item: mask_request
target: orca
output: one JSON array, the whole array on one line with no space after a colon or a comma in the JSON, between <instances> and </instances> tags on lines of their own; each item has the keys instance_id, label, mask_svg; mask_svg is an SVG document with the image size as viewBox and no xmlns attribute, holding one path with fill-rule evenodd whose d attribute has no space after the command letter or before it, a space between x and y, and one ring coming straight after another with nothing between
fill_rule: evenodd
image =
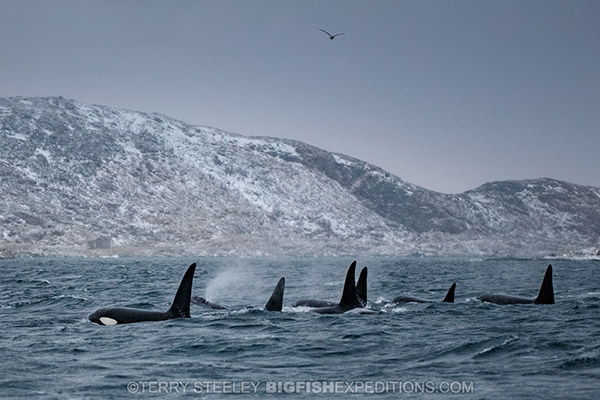
<instances>
[{"instance_id":1,"label":"orca","mask_svg":"<svg viewBox=\"0 0 600 400\"><path fill-rule=\"evenodd\" d=\"M282 311L283 303L283 299L285 284L285 279L283 276L279 281L274 290L270 298L266 304L264 309L268 311Z\"/></svg>"},{"instance_id":2,"label":"orca","mask_svg":"<svg viewBox=\"0 0 600 400\"><path fill-rule=\"evenodd\" d=\"M504 295L485 294L478 297L479 299L484 302L502 305L511 304L555 304L552 280L552 266L548 265L537 297L535 299Z\"/></svg>"},{"instance_id":3,"label":"orca","mask_svg":"<svg viewBox=\"0 0 600 400\"><path fill-rule=\"evenodd\" d=\"M356 294L359 301L364 308L367 304L367 279L368 269L365 265L361 271L359 278L356 284Z\"/></svg>"},{"instance_id":4,"label":"orca","mask_svg":"<svg viewBox=\"0 0 600 400\"><path fill-rule=\"evenodd\" d=\"M395 303L406 303L410 302L415 303L430 303L431 301L421 299L413 297L407 296L396 296L392 301ZM456 285L457 284L453 283L442 302L454 303L454 298Z\"/></svg>"},{"instance_id":5,"label":"orca","mask_svg":"<svg viewBox=\"0 0 600 400\"><path fill-rule=\"evenodd\" d=\"M335 306L339 303L336 302L324 300L310 299L303 299L297 301L292 304L293 307L306 307L315 308L330 307Z\"/></svg>"},{"instance_id":6,"label":"orca","mask_svg":"<svg viewBox=\"0 0 600 400\"><path fill-rule=\"evenodd\" d=\"M270 311L281 311L283 304L283 298L285 283L285 279L283 276L278 282L269 300L265 306L263 310ZM209 301L203 297L195 296L191 298L192 303L200 306L206 309L219 310L227 310L227 308L223 306Z\"/></svg>"},{"instance_id":7,"label":"orca","mask_svg":"<svg viewBox=\"0 0 600 400\"><path fill-rule=\"evenodd\" d=\"M194 296L191 298L191 302L196 305L200 306L207 309L222 310L226 310L226 307L220 305L209 301L203 297L198 296Z\"/></svg>"},{"instance_id":8,"label":"orca","mask_svg":"<svg viewBox=\"0 0 600 400\"><path fill-rule=\"evenodd\" d=\"M356 285L356 294L359 300L363 307L367 305L367 278L368 268L364 267L361 271L359 278ZM339 304L335 302L323 300L307 299L303 299L297 301L292 304L293 307L307 307L314 308L333 307Z\"/></svg>"},{"instance_id":9,"label":"orca","mask_svg":"<svg viewBox=\"0 0 600 400\"><path fill-rule=\"evenodd\" d=\"M161 321L178 318L190 318L190 307L192 283L196 265L195 263L189 266L182 279L173 301L169 309L165 312L145 310L129 308L100 308L89 315L89 320L100 325L113 325L140 322L149 321Z\"/></svg>"},{"instance_id":10,"label":"orca","mask_svg":"<svg viewBox=\"0 0 600 400\"><path fill-rule=\"evenodd\" d=\"M322 314L340 314L354 309L363 307L356 293L355 278L356 261L354 261L349 268L346 275L342 296L340 302L335 306L320 308L315 308L310 311Z\"/></svg>"}]
</instances>

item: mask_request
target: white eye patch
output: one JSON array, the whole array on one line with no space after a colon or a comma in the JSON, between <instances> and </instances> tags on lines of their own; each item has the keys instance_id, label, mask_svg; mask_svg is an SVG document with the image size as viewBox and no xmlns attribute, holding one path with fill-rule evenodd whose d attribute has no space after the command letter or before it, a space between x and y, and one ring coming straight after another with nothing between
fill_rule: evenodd
<instances>
[{"instance_id":1,"label":"white eye patch","mask_svg":"<svg viewBox=\"0 0 600 400\"><path fill-rule=\"evenodd\" d=\"M117 323L117 321L111 318L105 317L100 317L99 319L102 324L108 326L116 325Z\"/></svg>"}]
</instances>

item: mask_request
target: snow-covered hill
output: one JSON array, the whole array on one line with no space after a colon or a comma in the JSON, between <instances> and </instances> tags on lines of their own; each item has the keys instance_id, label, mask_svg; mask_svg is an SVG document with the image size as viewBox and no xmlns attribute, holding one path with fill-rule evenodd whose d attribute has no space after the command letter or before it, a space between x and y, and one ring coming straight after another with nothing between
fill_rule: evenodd
<instances>
[{"instance_id":1,"label":"snow-covered hill","mask_svg":"<svg viewBox=\"0 0 600 400\"><path fill-rule=\"evenodd\" d=\"M60 98L0 98L0 254L188 254L203 255L224 254L247 255L276 254L443 254L530 255L600 246L600 189L547 179L524 181L494 182L459 195L440 194L411 184L375 166L341 154L330 153L300 142L266 137L246 137L207 127L192 126L165 116L89 105Z\"/></svg>"}]
</instances>

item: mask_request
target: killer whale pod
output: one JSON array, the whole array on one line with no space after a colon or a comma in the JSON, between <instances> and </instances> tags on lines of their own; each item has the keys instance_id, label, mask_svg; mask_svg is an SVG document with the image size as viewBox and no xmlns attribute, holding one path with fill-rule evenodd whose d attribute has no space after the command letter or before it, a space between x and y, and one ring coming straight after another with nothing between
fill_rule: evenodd
<instances>
[{"instance_id":1,"label":"killer whale pod","mask_svg":"<svg viewBox=\"0 0 600 400\"><path fill-rule=\"evenodd\" d=\"M112 325L150 321L161 321L178 318L190 318L190 304L193 278L196 267L195 262L189 266L182 279L170 308L164 312L119 307L107 308L100 308L88 316L89 320L100 325Z\"/></svg>"},{"instance_id":2,"label":"killer whale pod","mask_svg":"<svg viewBox=\"0 0 600 400\"><path fill-rule=\"evenodd\" d=\"M366 306L367 302L367 280L368 270L367 266L362 269L355 287L357 297L362 306ZM325 300L309 299L303 299L297 301L292 304L293 307L307 307L314 308L335 307L340 303Z\"/></svg>"},{"instance_id":3,"label":"killer whale pod","mask_svg":"<svg viewBox=\"0 0 600 400\"><path fill-rule=\"evenodd\" d=\"M329 307L317 308L312 309L311 311L323 314L339 314L347 312L354 309L363 307L356 293L355 277L356 261L354 261L349 268L346 275L342 296L339 303L337 305Z\"/></svg>"}]
</instances>

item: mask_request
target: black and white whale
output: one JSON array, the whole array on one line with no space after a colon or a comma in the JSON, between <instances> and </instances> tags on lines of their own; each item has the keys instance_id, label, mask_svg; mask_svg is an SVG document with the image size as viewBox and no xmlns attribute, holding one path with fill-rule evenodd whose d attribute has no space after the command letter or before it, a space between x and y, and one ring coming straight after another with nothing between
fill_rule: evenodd
<instances>
[{"instance_id":1,"label":"black and white whale","mask_svg":"<svg viewBox=\"0 0 600 400\"><path fill-rule=\"evenodd\" d=\"M425 300L409 296L396 296L392 301L395 303L407 303L411 302L414 303L429 303L433 301ZM457 284L453 283L442 302L453 303L454 299L456 285Z\"/></svg>"},{"instance_id":2,"label":"black and white whale","mask_svg":"<svg viewBox=\"0 0 600 400\"><path fill-rule=\"evenodd\" d=\"M363 307L367 306L367 281L368 269L365 265L361 271L359 278L356 284L356 289L355 287L357 297L359 301Z\"/></svg>"},{"instance_id":3,"label":"black and white whale","mask_svg":"<svg viewBox=\"0 0 600 400\"><path fill-rule=\"evenodd\" d=\"M207 309L222 310L226 310L226 307L220 305L209 301L206 298L198 296L193 296L191 299L192 304L194 304L202 307Z\"/></svg>"},{"instance_id":4,"label":"black and white whale","mask_svg":"<svg viewBox=\"0 0 600 400\"><path fill-rule=\"evenodd\" d=\"M170 308L166 312L127 308L101 308L89 315L89 320L100 325L111 325L150 321L161 321L178 318L190 318L190 304L193 278L196 266L195 263L189 266L182 279Z\"/></svg>"},{"instance_id":5,"label":"black and white whale","mask_svg":"<svg viewBox=\"0 0 600 400\"><path fill-rule=\"evenodd\" d=\"M304 299L296 301L291 305L294 307L307 307L314 308L331 307L337 305L338 303L333 301L313 299Z\"/></svg>"},{"instance_id":6,"label":"black and white whale","mask_svg":"<svg viewBox=\"0 0 600 400\"><path fill-rule=\"evenodd\" d=\"M356 261L354 261L349 268L346 275L342 296L340 301L337 305L329 307L317 308L310 310L322 314L339 314L363 307L356 293L355 278Z\"/></svg>"},{"instance_id":7,"label":"black and white whale","mask_svg":"<svg viewBox=\"0 0 600 400\"><path fill-rule=\"evenodd\" d=\"M359 300L364 307L367 303L367 280L368 268L364 267L361 271L359 278L356 285L356 294ZM332 301L312 299L303 299L297 301L292 304L293 307L307 307L314 308L333 307L339 304Z\"/></svg>"},{"instance_id":8,"label":"black and white whale","mask_svg":"<svg viewBox=\"0 0 600 400\"><path fill-rule=\"evenodd\" d=\"M283 276L278 282L270 298L264 308L264 310L271 311L281 311L283 304L283 297L285 285L285 279ZM206 309L219 310L227 310L227 308L221 305L211 302L207 300L203 297L198 296L194 296L191 300L193 304L197 305Z\"/></svg>"},{"instance_id":9,"label":"black and white whale","mask_svg":"<svg viewBox=\"0 0 600 400\"><path fill-rule=\"evenodd\" d=\"M552 280L552 266L548 265L537 297L535 299L518 297L505 295L485 294L480 296L479 299L484 302L492 303L501 305L512 304L555 304Z\"/></svg>"}]
</instances>

